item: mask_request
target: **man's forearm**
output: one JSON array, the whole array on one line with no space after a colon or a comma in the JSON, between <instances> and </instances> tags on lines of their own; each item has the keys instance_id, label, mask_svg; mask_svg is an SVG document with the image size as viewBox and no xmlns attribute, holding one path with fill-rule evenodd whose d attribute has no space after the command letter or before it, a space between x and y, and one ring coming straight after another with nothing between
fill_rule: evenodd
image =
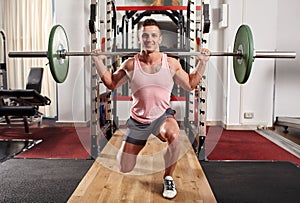
<instances>
[{"instance_id":1,"label":"man's forearm","mask_svg":"<svg viewBox=\"0 0 300 203\"><path fill-rule=\"evenodd\" d=\"M96 69L100 77L101 79L103 75L108 71L107 68L102 61L103 60L96 60L95 63L96 65Z\"/></svg>"},{"instance_id":2,"label":"man's forearm","mask_svg":"<svg viewBox=\"0 0 300 203\"><path fill-rule=\"evenodd\" d=\"M206 68L206 62L203 62L199 61L194 71L196 73L200 76L200 80L203 76Z\"/></svg>"},{"instance_id":3,"label":"man's forearm","mask_svg":"<svg viewBox=\"0 0 300 203\"><path fill-rule=\"evenodd\" d=\"M189 75L190 84L191 88L192 89L196 88L197 84L198 85L202 78L204 74L205 70L206 63L204 61L204 63L199 62L196 67L194 71L190 74Z\"/></svg>"}]
</instances>

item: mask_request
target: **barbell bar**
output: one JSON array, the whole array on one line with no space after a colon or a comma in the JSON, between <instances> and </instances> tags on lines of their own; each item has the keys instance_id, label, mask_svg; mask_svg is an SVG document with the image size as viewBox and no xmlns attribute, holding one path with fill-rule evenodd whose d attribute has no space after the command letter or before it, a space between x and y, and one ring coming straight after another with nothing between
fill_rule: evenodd
<instances>
[{"instance_id":1,"label":"barbell bar","mask_svg":"<svg viewBox=\"0 0 300 203\"><path fill-rule=\"evenodd\" d=\"M69 56L95 56L99 55L114 56L118 55L119 56L132 56L138 53L139 52L102 52L98 53L90 52L67 52L64 50L58 50L58 55L63 59L64 59ZM9 57L16 58L24 58L47 57L49 53L45 52L9 52ZM200 52L164 52L168 55L173 56L195 56L201 54ZM208 55L213 56L231 56L242 57L242 53L226 52L212 52Z\"/></svg>"},{"instance_id":2,"label":"barbell bar","mask_svg":"<svg viewBox=\"0 0 300 203\"><path fill-rule=\"evenodd\" d=\"M138 53L136 52L102 52L98 53L90 52L70 52L68 39L64 28L60 25L56 25L51 28L48 46L48 51L34 52L9 52L8 56L14 58L25 58L44 57L48 58L52 76L57 83L61 83L64 82L68 74L69 66L69 56L91 56L95 55L118 56L130 56ZM246 83L250 75L252 67L252 64L255 58L296 58L296 53L288 51L258 51L254 50L253 36L250 27L247 25L241 25L238 30L235 39L233 52L211 52L210 56L233 56L233 65L235 77L238 83L242 84ZM173 56L193 56L200 55L200 52L166 52L166 54Z\"/></svg>"},{"instance_id":3,"label":"barbell bar","mask_svg":"<svg viewBox=\"0 0 300 203\"><path fill-rule=\"evenodd\" d=\"M98 53L90 52L64 52L64 50L62 50L58 54L60 58L64 59L69 56L93 56L98 55L113 56L132 56L138 53L139 52L102 52ZM255 51L253 58L293 58L297 57L295 52L273 51ZM48 57L48 52L33 52L27 51L29 52L9 52L9 57L14 58L35 58ZM242 53L234 52L212 52L208 55L211 56L225 56L242 57L243 55ZM195 56L201 54L200 52L165 52L167 55L172 56Z\"/></svg>"}]
</instances>

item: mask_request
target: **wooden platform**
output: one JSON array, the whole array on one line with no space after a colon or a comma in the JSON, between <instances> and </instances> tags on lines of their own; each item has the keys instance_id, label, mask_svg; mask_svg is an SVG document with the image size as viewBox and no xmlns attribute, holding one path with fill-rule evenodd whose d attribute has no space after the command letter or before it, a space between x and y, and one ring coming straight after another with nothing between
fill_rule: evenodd
<instances>
[{"instance_id":1,"label":"wooden platform","mask_svg":"<svg viewBox=\"0 0 300 203\"><path fill-rule=\"evenodd\" d=\"M181 154L173 177L177 188L178 194L174 199L170 200L165 199L161 196L163 187L162 180L164 170L163 154L167 145L154 137L150 137L149 141L138 157L137 164L134 170L128 174L123 174L118 171L118 166L116 160L116 156L121 144L123 135L123 131L118 131L113 137L100 155L96 160L68 201L69 202L144 202L202 202L209 203L216 202L215 198L203 171L183 130L180 135L181 141Z\"/></svg>"}]
</instances>

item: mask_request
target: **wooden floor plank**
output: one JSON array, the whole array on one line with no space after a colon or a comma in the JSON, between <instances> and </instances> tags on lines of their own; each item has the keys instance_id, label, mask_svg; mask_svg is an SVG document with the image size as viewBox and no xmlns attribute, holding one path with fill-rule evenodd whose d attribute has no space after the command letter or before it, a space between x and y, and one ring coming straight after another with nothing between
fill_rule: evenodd
<instances>
[{"instance_id":1,"label":"wooden floor plank","mask_svg":"<svg viewBox=\"0 0 300 203\"><path fill-rule=\"evenodd\" d=\"M152 136L138 157L136 168L131 173L125 174L118 172L118 164L116 158L117 154L122 143L124 132L119 130L112 138L78 186L68 201L69 203L86 202L164 202L170 202L162 197L164 165L163 155L166 149L167 144ZM177 188L178 194L171 202L206 202L204 203L216 202L215 198L203 171L183 130L180 135L181 151L179 160L173 176Z\"/></svg>"}]
</instances>

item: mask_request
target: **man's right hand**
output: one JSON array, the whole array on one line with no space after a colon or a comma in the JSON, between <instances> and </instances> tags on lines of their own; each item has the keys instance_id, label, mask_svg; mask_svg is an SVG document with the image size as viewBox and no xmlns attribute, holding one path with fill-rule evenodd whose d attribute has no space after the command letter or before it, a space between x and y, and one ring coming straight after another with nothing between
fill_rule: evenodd
<instances>
[{"instance_id":1,"label":"man's right hand","mask_svg":"<svg viewBox=\"0 0 300 203\"><path fill-rule=\"evenodd\" d=\"M106 57L105 55L101 55L102 50L97 49L92 52L96 54L92 54L92 58L94 61L95 62L97 71L101 79L102 77L107 70L106 66L104 65L103 61Z\"/></svg>"},{"instance_id":2,"label":"man's right hand","mask_svg":"<svg viewBox=\"0 0 300 203\"><path fill-rule=\"evenodd\" d=\"M102 52L100 49L96 49L96 50L91 51L96 54L92 54L92 58L95 62L99 61L103 62L103 60L107 58L106 57L105 55L101 55L101 51Z\"/></svg>"}]
</instances>

